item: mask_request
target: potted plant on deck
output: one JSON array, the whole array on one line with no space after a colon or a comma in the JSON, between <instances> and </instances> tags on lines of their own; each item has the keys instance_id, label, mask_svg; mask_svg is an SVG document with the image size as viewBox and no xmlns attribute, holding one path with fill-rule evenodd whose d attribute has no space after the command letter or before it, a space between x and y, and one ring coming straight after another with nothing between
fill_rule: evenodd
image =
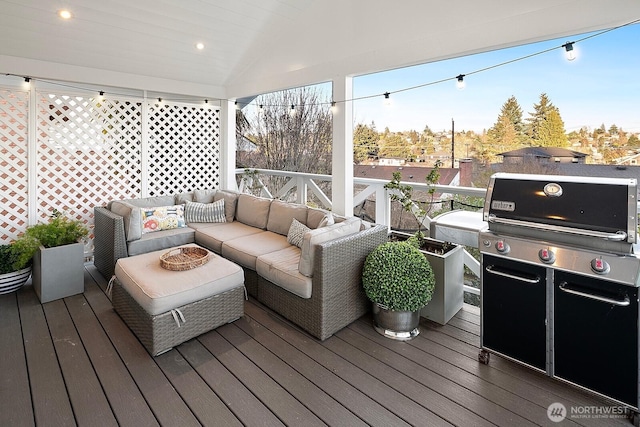
<instances>
[{"instance_id":1,"label":"potted plant on deck","mask_svg":"<svg viewBox=\"0 0 640 427\"><path fill-rule=\"evenodd\" d=\"M39 242L36 239L23 235L9 244L0 245L0 294L4 294L16 291L24 285L31 275L32 269L32 259L39 246Z\"/></svg>"},{"instance_id":2,"label":"potted plant on deck","mask_svg":"<svg viewBox=\"0 0 640 427\"><path fill-rule=\"evenodd\" d=\"M431 187L428 191L429 200L422 202L414 201L412 197L413 186L401 183L401 176L400 172L394 172L391 181L384 186L389 191L391 200L399 202L405 211L411 213L416 220L418 229L414 235L393 231L390 235L390 240L414 240L420 250L428 260L433 270L435 278L435 287L432 302L422 310L422 316L441 324L446 324L459 310L463 306L464 296L463 286L464 282L464 251L462 246L427 237L423 231L424 223L427 218L434 200L435 188ZM437 184L440 176L439 169L441 162L437 161L434 167L426 177L426 183L430 185Z\"/></svg>"},{"instance_id":3,"label":"potted plant on deck","mask_svg":"<svg viewBox=\"0 0 640 427\"><path fill-rule=\"evenodd\" d=\"M42 303L51 301L84 292L84 243L80 240L88 236L89 230L83 222L69 218L55 209L47 222L34 225L27 228L25 235L38 240L40 244L33 258L33 283L35 291Z\"/></svg>"},{"instance_id":4,"label":"potted plant on deck","mask_svg":"<svg viewBox=\"0 0 640 427\"><path fill-rule=\"evenodd\" d=\"M364 263L362 277L364 290L367 296L373 303L374 326L378 332L387 337L400 340L407 340L419 335L420 310L431 300L434 287L434 275L429 262L413 243L397 241L383 243L373 250L367 257Z\"/></svg>"}]
</instances>

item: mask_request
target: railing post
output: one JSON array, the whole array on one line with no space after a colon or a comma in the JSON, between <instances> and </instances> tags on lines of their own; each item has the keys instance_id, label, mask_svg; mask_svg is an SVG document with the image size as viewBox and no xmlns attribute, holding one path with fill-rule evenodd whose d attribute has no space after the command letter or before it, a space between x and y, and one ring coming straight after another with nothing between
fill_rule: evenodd
<instances>
[{"instance_id":1,"label":"railing post","mask_svg":"<svg viewBox=\"0 0 640 427\"><path fill-rule=\"evenodd\" d=\"M391 199L388 190L382 185L378 185L376 191L376 223L386 225L390 231L391 225Z\"/></svg>"},{"instance_id":2,"label":"railing post","mask_svg":"<svg viewBox=\"0 0 640 427\"><path fill-rule=\"evenodd\" d=\"M306 205L307 199L307 187L305 178L302 176L297 176L296 178L297 192L296 190L297 198L297 203Z\"/></svg>"}]
</instances>

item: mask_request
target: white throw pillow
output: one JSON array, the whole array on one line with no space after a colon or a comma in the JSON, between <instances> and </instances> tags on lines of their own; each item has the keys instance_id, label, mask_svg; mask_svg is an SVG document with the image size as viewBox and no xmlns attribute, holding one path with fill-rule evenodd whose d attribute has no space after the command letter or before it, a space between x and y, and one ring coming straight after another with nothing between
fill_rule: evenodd
<instances>
[{"instance_id":1,"label":"white throw pillow","mask_svg":"<svg viewBox=\"0 0 640 427\"><path fill-rule=\"evenodd\" d=\"M335 222L334 218L332 214L333 213L328 212L325 216L320 222L317 228L321 228L327 226L333 225Z\"/></svg>"}]
</instances>

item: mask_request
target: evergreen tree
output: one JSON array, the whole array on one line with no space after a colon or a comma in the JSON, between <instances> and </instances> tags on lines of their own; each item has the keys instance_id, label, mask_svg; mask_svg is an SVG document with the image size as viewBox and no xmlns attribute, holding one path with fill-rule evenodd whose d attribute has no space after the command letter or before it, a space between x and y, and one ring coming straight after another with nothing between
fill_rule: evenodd
<instances>
[{"instance_id":1,"label":"evergreen tree","mask_svg":"<svg viewBox=\"0 0 640 427\"><path fill-rule=\"evenodd\" d=\"M376 129L374 121L370 126L362 124L355 125L353 140L354 152L354 160L356 163L360 163L370 157L376 157L378 154L378 145L380 137Z\"/></svg>"},{"instance_id":2,"label":"evergreen tree","mask_svg":"<svg viewBox=\"0 0 640 427\"><path fill-rule=\"evenodd\" d=\"M411 157L411 148L403 136L400 134L390 132L386 129L384 137L381 138L380 145L379 156L381 157L406 159Z\"/></svg>"},{"instance_id":3,"label":"evergreen tree","mask_svg":"<svg viewBox=\"0 0 640 427\"><path fill-rule=\"evenodd\" d=\"M508 149L516 148L523 144L526 140L525 127L522 117L522 109L514 96L511 96L503 105L497 120L493 127L489 129L488 134L490 141Z\"/></svg>"},{"instance_id":4,"label":"evergreen tree","mask_svg":"<svg viewBox=\"0 0 640 427\"><path fill-rule=\"evenodd\" d=\"M532 146L557 147L564 147L568 146L568 140L562 119L559 111L557 107L553 105L546 94L542 92L539 103L534 104L534 110L527 119L528 123L527 132L531 140Z\"/></svg>"}]
</instances>

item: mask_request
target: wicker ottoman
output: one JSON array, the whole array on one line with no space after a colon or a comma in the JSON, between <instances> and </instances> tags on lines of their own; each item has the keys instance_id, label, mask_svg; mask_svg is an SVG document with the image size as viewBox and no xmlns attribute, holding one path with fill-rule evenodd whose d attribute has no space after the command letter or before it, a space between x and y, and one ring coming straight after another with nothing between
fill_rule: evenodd
<instances>
[{"instance_id":1,"label":"wicker ottoman","mask_svg":"<svg viewBox=\"0 0 640 427\"><path fill-rule=\"evenodd\" d=\"M150 353L155 357L179 344L226 323L232 322L244 314L244 274L241 267L211 252L209 262L193 269L184 271L172 271L162 268L160 264L160 256L169 250L163 250L125 258L118 259L115 269L115 275L110 285L113 307Z\"/></svg>"}]
</instances>

